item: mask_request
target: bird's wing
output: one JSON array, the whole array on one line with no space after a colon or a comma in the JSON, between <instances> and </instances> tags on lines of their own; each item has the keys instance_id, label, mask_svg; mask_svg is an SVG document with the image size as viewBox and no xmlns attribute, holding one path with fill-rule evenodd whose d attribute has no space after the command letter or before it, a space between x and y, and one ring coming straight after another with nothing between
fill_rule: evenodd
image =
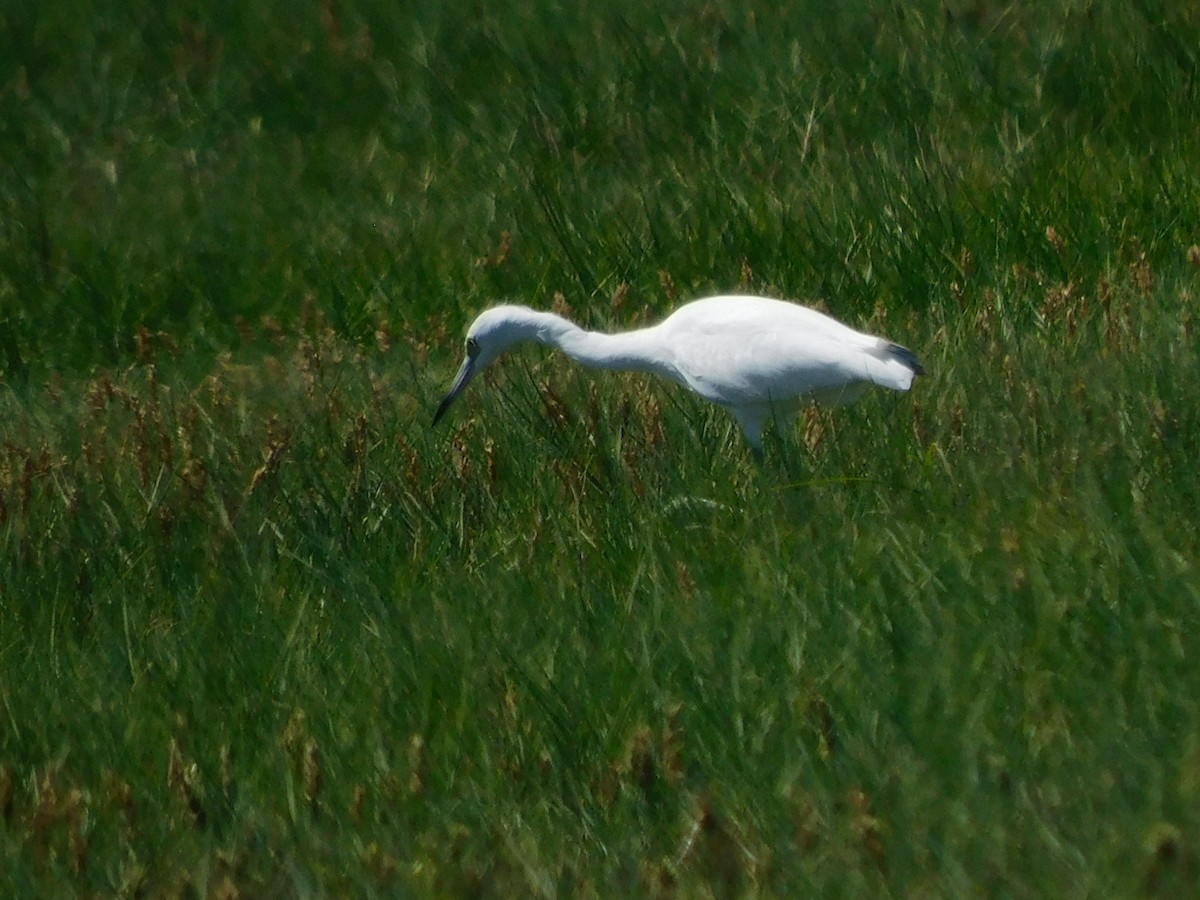
<instances>
[{"instance_id":1,"label":"bird's wing","mask_svg":"<svg viewBox=\"0 0 1200 900\"><path fill-rule=\"evenodd\" d=\"M729 406L784 402L815 394L834 394L853 385L869 382L899 390L908 390L914 373L902 359L889 352L890 343L843 327L844 332L793 330L774 327L772 322L709 322L692 329L688 340L675 342L675 365L688 386L710 401Z\"/></svg>"},{"instance_id":2,"label":"bird's wing","mask_svg":"<svg viewBox=\"0 0 1200 900\"><path fill-rule=\"evenodd\" d=\"M727 334L753 334L765 331L792 333L851 342L870 338L820 311L792 302L760 297L735 295L712 297L691 302L681 307L663 324L668 327L680 331L708 331Z\"/></svg>"}]
</instances>

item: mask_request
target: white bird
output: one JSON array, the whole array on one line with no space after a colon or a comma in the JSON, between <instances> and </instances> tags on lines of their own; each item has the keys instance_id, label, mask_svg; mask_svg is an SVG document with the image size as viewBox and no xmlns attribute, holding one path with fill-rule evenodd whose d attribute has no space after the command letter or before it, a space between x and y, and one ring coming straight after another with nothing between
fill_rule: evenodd
<instances>
[{"instance_id":1,"label":"white bird","mask_svg":"<svg viewBox=\"0 0 1200 900\"><path fill-rule=\"evenodd\" d=\"M705 399L728 409L739 423L756 455L762 455L762 430L769 417L791 418L806 399L847 403L856 398L871 384L906 392L923 368L914 353L903 346L855 330L822 313L795 303L752 296L720 296L688 302L657 325L616 334L586 331L559 315L515 305L500 305L483 311L470 326L466 339L466 356L447 394L438 406L433 421L435 425L472 378L509 347L520 342L536 342L556 348L581 364L602 368L656 373L691 389Z\"/></svg>"}]
</instances>

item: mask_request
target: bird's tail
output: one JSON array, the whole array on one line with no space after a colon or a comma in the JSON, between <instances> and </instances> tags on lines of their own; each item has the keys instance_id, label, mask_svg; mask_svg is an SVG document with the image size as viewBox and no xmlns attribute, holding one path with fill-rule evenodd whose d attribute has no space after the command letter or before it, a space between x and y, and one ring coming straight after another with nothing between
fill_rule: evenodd
<instances>
[{"instance_id":1,"label":"bird's tail","mask_svg":"<svg viewBox=\"0 0 1200 900\"><path fill-rule=\"evenodd\" d=\"M898 360L910 369L914 375L921 375L926 372L917 357L911 350L901 345L889 342L884 349L885 354L890 357Z\"/></svg>"},{"instance_id":2,"label":"bird's tail","mask_svg":"<svg viewBox=\"0 0 1200 900\"><path fill-rule=\"evenodd\" d=\"M908 391L916 375L924 374L924 368L912 351L900 345L881 340L879 346L864 357L867 380L879 385L900 391Z\"/></svg>"}]
</instances>

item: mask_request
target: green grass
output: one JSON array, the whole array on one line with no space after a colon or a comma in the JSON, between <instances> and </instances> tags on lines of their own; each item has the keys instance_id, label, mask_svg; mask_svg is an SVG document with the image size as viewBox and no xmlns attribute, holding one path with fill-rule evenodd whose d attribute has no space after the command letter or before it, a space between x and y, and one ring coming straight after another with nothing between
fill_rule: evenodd
<instances>
[{"instance_id":1,"label":"green grass","mask_svg":"<svg viewBox=\"0 0 1200 900\"><path fill-rule=\"evenodd\" d=\"M0 885L6 895L1187 896L1200 887L1200 475L1197 58L1200 16L1174 4L850 4L616 3L583 12L533 0L501 6L373 3L125 4L118 14L77 0L0 10ZM639 376L584 372L535 348L514 354L472 388L437 431L428 424L474 312L499 300L566 306L589 327L618 328L655 319L690 297L734 288L804 299L916 349L929 372L909 395L875 394L769 437L766 463L755 464L730 418L679 389Z\"/></svg>"}]
</instances>

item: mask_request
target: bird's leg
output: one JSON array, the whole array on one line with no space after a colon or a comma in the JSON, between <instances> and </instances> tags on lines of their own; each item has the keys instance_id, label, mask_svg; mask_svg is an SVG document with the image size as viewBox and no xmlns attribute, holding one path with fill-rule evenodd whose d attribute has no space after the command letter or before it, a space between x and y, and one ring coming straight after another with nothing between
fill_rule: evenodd
<instances>
[{"instance_id":1,"label":"bird's leg","mask_svg":"<svg viewBox=\"0 0 1200 900\"><path fill-rule=\"evenodd\" d=\"M740 426L755 458L761 463L763 459L763 451L762 434L766 416L765 411L751 406L744 406L740 407L727 407L730 411Z\"/></svg>"}]
</instances>

